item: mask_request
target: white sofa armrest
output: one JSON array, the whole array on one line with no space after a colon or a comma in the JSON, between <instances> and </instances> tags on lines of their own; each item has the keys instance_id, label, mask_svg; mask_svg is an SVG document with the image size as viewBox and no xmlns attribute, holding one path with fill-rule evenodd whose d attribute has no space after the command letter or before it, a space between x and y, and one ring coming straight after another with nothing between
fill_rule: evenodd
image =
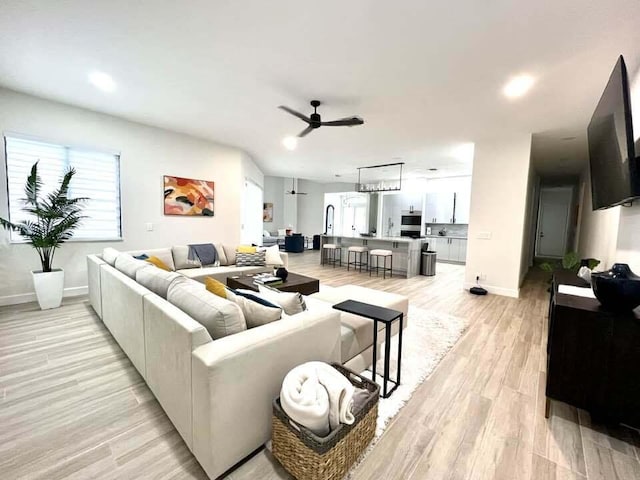
<instances>
[{"instance_id":1,"label":"white sofa armrest","mask_svg":"<svg viewBox=\"0 0 640 480\"><path fill-rule=\"evenodd\" d=\"M102 265L109 265L102 260L98 255L87 255L87 261L88 285L88 290L90 303L99 318L102 318L102 307L101 288L100 269Z\"/></svg>"},{"instance_id":2,"label":"white sofa armrest","mask_svg":"<svg viewBox=\"0 0 640 480\"><path fill-rule=\"evenodd\" d=\"M214 341L195 349L193 353L192 383L193 413L193 452L209 476L216 478L253 451L269 440L271 435L272 402L279 394L283 378L294 367L307 361L315 360L331 362L340 360L340 324L338 311L329 308L306 312Z\"/></svg>"}]
</instances>

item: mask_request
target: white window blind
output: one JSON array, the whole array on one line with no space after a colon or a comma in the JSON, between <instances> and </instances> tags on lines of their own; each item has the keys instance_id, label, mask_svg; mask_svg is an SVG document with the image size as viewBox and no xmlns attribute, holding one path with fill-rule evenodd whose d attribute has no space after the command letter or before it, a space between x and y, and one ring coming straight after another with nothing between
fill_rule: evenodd
<instances>
[{"instance_id":1,"label":"white window blind","mask_svg":"<svg viewBox=\"0 0 640 480\"><path fill-rule=\"evenodd\" d=\"M22 211L25 183L33 164L38 161L38 173L43 183L42 193L45 195L58 187L68 166L75 168L76 172L70 184L69 198L87 197L82 213L85 217L74 234L72 240L112 240L121 239L121 221L119 155L115 154L53 144L17 136L5 136L5 142L10 222L16 223L28 219L29 215ZM21 242L22 238L17 232L12 232L12 241Z\"/></svg>"}]
</instances>

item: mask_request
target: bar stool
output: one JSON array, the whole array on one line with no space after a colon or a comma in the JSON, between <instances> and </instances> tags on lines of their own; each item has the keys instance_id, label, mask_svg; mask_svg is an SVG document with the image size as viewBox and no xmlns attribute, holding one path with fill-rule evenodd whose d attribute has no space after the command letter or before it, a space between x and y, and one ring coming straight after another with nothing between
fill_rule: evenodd
<instances>
[{"instance_id":1,"label":"bar stool","mask_svg":"<svg viewBox=\"0 0 640 480\"><path fill-rule=\"evenodd\" d=\"M390 279L392 276L392 268L393 264L392 255L392 251L383 249L375 249L371 250L369 254L371 259L369 266L369 272L371 277L371 272L375 269L377 277L379 274L379 270L383 270L383 279L387 278L386 277L386 271L390 271ZM381 256L383 259L383 267L379 267L378 261ZM390 267L386 267L386 258L390 258ZM376 261L375 267L372 265L374 257Z\"/></svg>"},{"instance_id":2,"label":"bar stool","mask_svg":"<svg viewBox=\"0 0 640 480\"><path fill-rule=\"evenodd\" d=\"M341 266L341 246L336 244L324 244L322 254L322 265L327 264L333 264L334 268L335 268L336 263L339 263L339 266ZM328 253L332 252L330 257ZM337 257L339 258L336 258L336 253L338 254Z\"/></svg>"},{"instance_id":3,"label":"bar stool","mask_svg":"<svg viewBox=\"0 0 640 480\"><path fill-rule=\"evenodd\" d=\"M354 265L354 269L359 269L360 272L362 272L362 266L368 266L369 260L369 251L368 247L362 246L348 246L347 270L349 270L350 265ZM366 254L366 262L362 261L363 254ZM353 261L351 261L351 256L352 252L354 256Z\"/></svg>"}]
</instances>

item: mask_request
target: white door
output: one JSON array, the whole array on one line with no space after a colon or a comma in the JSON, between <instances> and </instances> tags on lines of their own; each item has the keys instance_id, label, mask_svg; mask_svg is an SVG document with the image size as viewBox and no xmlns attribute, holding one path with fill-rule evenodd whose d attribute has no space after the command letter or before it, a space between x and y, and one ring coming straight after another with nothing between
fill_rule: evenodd
<instances>
[{"instance_id":1,"label":"white door","mask_svg":"<svg viewBox=\"0 0 640 480\"><path fill-rule=\"evenodd\" d=\"M572 187L541 188L540 195L537 231L536 256L543 257L560 258L567 252L567 242L571 203L572 197Z\"/></svg>"}]
</instances>

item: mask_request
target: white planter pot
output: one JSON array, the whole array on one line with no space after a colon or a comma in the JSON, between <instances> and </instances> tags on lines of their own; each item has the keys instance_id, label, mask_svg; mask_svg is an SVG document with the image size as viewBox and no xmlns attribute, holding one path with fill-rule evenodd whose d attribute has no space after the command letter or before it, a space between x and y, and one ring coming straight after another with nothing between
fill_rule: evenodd
<instances>
[{"instance_id":1,"label":"white planter pot","mask_svg":"<svg viewBox=\"0 0 640 480\"><path fill-rule=\"evenodd\" d=\"M64 279L64 271L61 269L56 269L51 272L32 271L33 282L39 305L42 310L56 308L60 306L63 297Z\"/></svg>"}]
</instances>

